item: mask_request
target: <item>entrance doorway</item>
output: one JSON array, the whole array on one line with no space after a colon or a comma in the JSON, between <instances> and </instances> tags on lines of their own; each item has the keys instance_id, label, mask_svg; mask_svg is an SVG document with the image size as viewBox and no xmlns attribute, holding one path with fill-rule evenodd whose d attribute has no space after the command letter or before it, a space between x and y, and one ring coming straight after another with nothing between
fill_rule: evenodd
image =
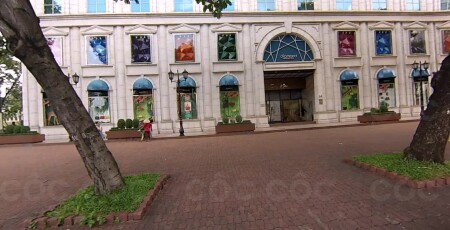
<instances>
[{"instance_id":1,"label":"entrance doorway","mask_svg":"<svg viewBox=\"0 0 450 230\"><path fill-rule=\"evenodd\" d=\"M305 71L288 71L266 72L264 73L266 106L266 113L269 118L269 123L283 123L307 121L312 121L312 114L313 112L310 104L313 100L314 95L313 90L314 86L313 79L313 70L309 70Z\"/></svg>"}]
</instances>

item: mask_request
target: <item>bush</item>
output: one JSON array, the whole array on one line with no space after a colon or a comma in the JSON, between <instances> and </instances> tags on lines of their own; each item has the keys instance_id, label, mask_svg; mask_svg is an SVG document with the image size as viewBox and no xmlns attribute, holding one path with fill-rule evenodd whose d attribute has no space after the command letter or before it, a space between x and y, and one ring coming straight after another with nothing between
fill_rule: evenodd
<instances>
[{"instance_id":1,"label":"bush","mask_svg":"<svg viewBox=\"0 0 450 230\"><path fill-rule=\"evenodd\" d=\"M17 134L21 133L22 127L23 126L19 126L18 125L14 126L14 133Z\"/></svg>"},{"instance_id":2,"label":"bush","mask_svg":"<svg viewBox=\"0 0 450 230\"><path fill-rule=\"evenodd\" d=\"M13 134L14 132L14 127L16 127L12 125L8 125L7 127L6 125L5 132L7 134Z\"/></svg>"},{"instance_id":3,"label":"bush","mask_svg":"<svg viewBox=\"0 0 450 230\"><path fill-rule=\"evenodd\" d=\"M135 118L133 120L133 128L139 128L139 119Z\"/></svg>"},{"instance_id":4,"label":"bush","mask_svg":"<svg viewBox=\"0 0 450 230\"><path fill-rule=\"evenodd\" d=\"M133 127L133 123L132 119L126 119L126 128L129 129Z\"/></svg>"},{"instance_id":5,"label":"bush","mask_svg":"<svg viewBox=\"0 0 450 230\"><path fill-rule=\"evenodd\" d=\"M28 126L22 126L21 129L21 133L29 133L30 131L30 127Z\"/></svg>"},{"instance_id":6,"label":"bush","mask_svg":"<svg viewBox=\"0 0 450 230\"><path fill-rule=\"evenodd\" d=\"M224 117L223 119L222 117L223 124L228 124L229 122L229 118L228 117Z\"/></svg>"},{"instance_id":7,"label":"bush","mask_svg":"<svg viewBox=\"0 0 450 230\"><path fill-rule=\"evenodd\" d=\"M242 123L243 119L241 115L237 115L236 118L235 117L237 123Z\"/></svg>"},{"instance_id":8,"label":"bush","mask_svg":"<svg viewBox=\"0 0 450 230\"><path fill-rule=\"evenodd\" d=\"M378 113L381 111L377 108L371 108L370 111L370 113Z\"/></svg>"},{"instance_id":9,"label":"bush","mask_svg":"<svg viewBox=\"0 0 450 230\"><path fill-rule=\"evenodd\" d=\"M117 127L120 129L124 129L125 127L125 120L123 119L119 119L117 123Z\"/></svg>"},{"instance_id":10,"label":"bush","mask_svg":"<svg viewBox=\"0 0 450 230\"><path fill-rule=\"evenodd\" d=\"M385 113L388 112L388 105L387 103L383 101L383 102L380 103L380 105L379 109L381 113Z\"/></svg>"}]
</instances>

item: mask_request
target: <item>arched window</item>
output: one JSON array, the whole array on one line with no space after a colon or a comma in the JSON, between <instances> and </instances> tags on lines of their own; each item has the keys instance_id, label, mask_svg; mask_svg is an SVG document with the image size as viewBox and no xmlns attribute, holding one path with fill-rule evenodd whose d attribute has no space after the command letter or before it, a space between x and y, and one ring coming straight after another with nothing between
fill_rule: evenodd
<instances>
[{"instance_id":1,"label":"arched window","mask_svg":"<svg viewBox=\"0 0 450 230\"><path fill-rule=\"evenodd\" d=\"M340 74L341 88L341 106L342 110L352 110L359 109L359 92L358 79L359 79L358 75L355 71L351 70L345 70Z\"/></svg>"},{"instance_id":2,"label":"arched window","mask_svg":"<svg viewBox=\"0 0 450 230\"><path fill-rule=\"evenodd\" d=\"M179 102L180 108L178 108L181 113L182 119L197 119L196 97L196 84L194 80L190 77L189 77L184 80L180 79L178 91L179 95Z\"/></svg>"},{"instance_id":3,"label":"arched window","mask_svg":"<svg viewBox=\"0 0 450 230\"><path fill-rule=\"evenodd\" d=\"M263 59L267 62L294 62L313 61L314 57L313 52L308 43L301 38L294 35L285 34L276 37L270 41L265 50Z\"/></svg>"},{"instance_id":4,"label":"arched window","mask_svg":"<svg viewBox=\"0 0 450 230\"><path fill-rule=\"evenodd\" d=\"M87 88L88 94L88 107L89 113L94 122L110 123L109 93L109 86L104 81L100 80L94 80L89 84Z\"/></svg>"},{"instance_id":5,"label":"arched window","mask_svg":"<svg viewBox=\"0 0 450 230\"><path fill-rule=\"evenodd\" d=\"M134 118L141 118L150 120L154 119L154 104L153 97L152 93L153 87L152 83L147 79L143 78L140 78L134 82L133 87L133 102Z\"/></svg>"},{"instance_id":6,"label":"arched window","mask_svg":"<svg viewBox=\"0 0 450 230\"><path fill-rule=\"evenodd\" d=\"M221 78L219 82L220 92L220 109L222 118L227 117L235 118L238 115L240 115L239 91L239 85L238 81L234 76L230 75L226 75Z\"/></svg>"},{"instance_id":7,"label":"arched window","mask_svg":"<svg viewBox=\"0 0 450 230\"><path fill-rule=\"evenodd\" d=\"M393 70L388 68L383 68L378 71L377 75L378 83L378 94L379 104L380 106L384 104L388 107L395 107L396 105L395 88L395 74Z\"/></svg>"}]
</instances>

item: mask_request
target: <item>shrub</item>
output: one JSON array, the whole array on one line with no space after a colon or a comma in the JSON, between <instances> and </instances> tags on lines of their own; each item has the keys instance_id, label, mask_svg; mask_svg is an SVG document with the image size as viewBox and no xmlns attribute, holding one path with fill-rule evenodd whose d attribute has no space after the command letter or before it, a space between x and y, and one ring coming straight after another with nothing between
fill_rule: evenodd
<instances>
[{"instance_id":1,"label":"shrub","mask_svg":"<svg viewBox=\"0 0 450 230\"><path fill-rule=\"evenodd\" d=\"M126 119L126 128L128 129L132 128L133 124L133 123L132 119Z\"/></svg>"},{"instance_id":2,"label":"shrub","mask_svg":"<svg viewBox=\"0 0 450 230\"><path fill-rule=\"evenodd\" d=\"M123 119L119 119L117 123L117 127L120 129L124 129L125 127L125 120Z\"/></svg>"},{"instance_id":3,"label":"shrub","mask_svg":"<svg viewBox=\"0 0 450 230\"><path fill-rule=\"evenodd\" d=\"M15 127L14 125L14 133L18 134L21 133L22 126L20 126L16 125Z\"/></svg>"},{"instance_id":4,"label":"shrub","mask_svg":"<svg viewBox=\"0 0 450 230\"><path fill-rule=\"evenodd\" d=\"M7 127L6 125L5 133L10 134L14 133L14 127L16 127L12 125L8 125Z\"/></svg>"},{"instance_id":5,"label":"shrub","mask_svg":"<svg viewBox=\"0 0 450 230\"><path fill-rule=\"evenodd\" d=\"M30 131L30 127L28 126L22 126L21 129L21 133L29 133Z\"/></svg>"},{"instance_id":6,"label":"shrub","mask_svg":"<svg viewBox=\"0 0 450 230\"><path fill-rule=\"evenodd\" d=\"M387 103L383 101L383 102L380 103L380 105L379 109L381 113L385 113L388 112L388 105Z\"/></svg>"},{"instance_id":7,"label":"shrub","mask_svg":"<svg viewBox=\"0 0 450 230\"><path fill-rule=\"evenodd\" d=\"M377 108L371 108L370 111L370 113L378 113L381 111Z\"/></svg>"},{"instance_id":8,"label":"shrub","mask_svg":"<svg viewBox=\"0 0 450 230\"><path fill-rule=\"evenodd\" d=\"M242 123L243 118L242 117L241 115L237 115L236 118L235 117L237 123Z\"/></svg>"},{"instance_id":9,"label":"shrub","mask_svg":"<svg viewBox=\"0 0 450 230\"><path fill-rule=\"evenodd\" d=\"M133 128L139 128L139 119L135 118L133 120Z\"/></svg>"},{"instance_id":10,"label":"shrub","mask_svg":"<svg viewBox=\"0 0 450 230\"><path fill-rule=\"evenodd\" d=\"M229 122L229 118L228 117L224 117L223 119L222 117L223 124L228 124Z\"/></svg>"}]
</instances>

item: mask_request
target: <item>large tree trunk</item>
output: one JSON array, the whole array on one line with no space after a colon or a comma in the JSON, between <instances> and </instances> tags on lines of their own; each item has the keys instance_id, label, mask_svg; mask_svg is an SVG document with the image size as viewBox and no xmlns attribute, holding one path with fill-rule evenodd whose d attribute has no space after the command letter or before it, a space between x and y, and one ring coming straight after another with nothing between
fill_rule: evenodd
<instances>
[{"instance_id":1,"label":"large tree trunk","mask_svg":"<svg viewBox=\"0 0 450 230\"><path fill-rule=\"evenodd\" d=\"M445 58L439 71L435 73L432 79L431 84L434 90L433 94L430 97L429 102L420 122L412 141L409 147L404 150L404 155L406 159L414 159L424 161L432 161L438 163L444 163L444 156L446 145L448 141L450 129L450 55Z\"/></svg>"},{"instance_id":2,"label":"large tree trunk","mask_svg":"<svg viewBox=\"0 0 450 230\"><path fill-rule=\"evenodd\" d=\"M95 189L98 194L104 194L115 190L123 186L124 182L116 161L106 146L95 125L79 98L55 60L39 25L39 20L36 16L31 4L28 0L9 0L2 1L0 9L0 31L4 36L13 55L20 59L36 79L46 93L54 109L56 114L74 142L83 161L90 177L94 181Z\"/></svg>"}]
</instances>

